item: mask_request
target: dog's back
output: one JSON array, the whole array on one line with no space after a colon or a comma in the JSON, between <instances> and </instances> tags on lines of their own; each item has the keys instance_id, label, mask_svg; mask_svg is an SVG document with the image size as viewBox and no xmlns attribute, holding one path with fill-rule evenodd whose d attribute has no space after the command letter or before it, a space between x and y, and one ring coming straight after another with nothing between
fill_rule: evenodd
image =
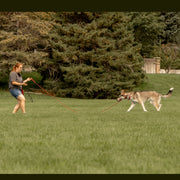
<instances>
[{"instance_id":1,"label":"dog's back","mask_svg":"<svg viewBox=\"0 0 180 180\"><path fill-rule=\"evenodd\" d=\"M136 92L137 95L139 99L140 99L144 102L150 99L151 98L159 98L160 94L155 91L139 91L141 92Z\"/></svg>"},{"instance_id":2,"label":"dog's back","mask_svg":"<svg viewBox=\"0 0 180 180\"><path fill-rule=\"evenodd\" d=\"M166 98L171 96L174 88L170 88L170 89L166 95L163 95L155 91L138 91L134 93L140 95L138 96L145 100L148 100L150 98L157 98L161 97Z\"/></svg>"}]
</instances>

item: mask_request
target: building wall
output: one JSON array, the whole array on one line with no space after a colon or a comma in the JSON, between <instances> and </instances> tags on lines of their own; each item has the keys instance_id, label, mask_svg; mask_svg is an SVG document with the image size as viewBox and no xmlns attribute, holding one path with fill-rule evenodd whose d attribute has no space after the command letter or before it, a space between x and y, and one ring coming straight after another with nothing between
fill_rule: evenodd
<instances>
[{"instance_id":1,"label":"building wall","mask_svg":"<svg viewBox=\"0 0 180 180\"><path fill-rule=\"evenodd\" d=\"M160 58L159 57L155 57L153 58L144 58L144 65L143 69L144 69L146 73L160 73Z\"/></svg>"},{"instance_id":2,"label":"building wall","mask_svg":"<svg viewBox=\"0 0 180 180\"><path fill-rule=\"evenodd\" d=\"M143 68L145 72L149 74L152 73L167 73L165 70L160 68L160 57L155 57L153 58L144 58L144 64ZM168 73L171 74L180 74L180 70L171 69Z\"/></svg>"},{"instance_id":3,"label":"building wall","mask_svg":"<svg viewBox=\"0 0 180 180\"><path fill-rule=\"evenodd\" d=\"M180 70L172 69L168 72L170 74L180 74ZM163 73L161 74L166 73L167 73L165 70L166 69L160 69L160 73Z\"/></svg>"}]
</instances>

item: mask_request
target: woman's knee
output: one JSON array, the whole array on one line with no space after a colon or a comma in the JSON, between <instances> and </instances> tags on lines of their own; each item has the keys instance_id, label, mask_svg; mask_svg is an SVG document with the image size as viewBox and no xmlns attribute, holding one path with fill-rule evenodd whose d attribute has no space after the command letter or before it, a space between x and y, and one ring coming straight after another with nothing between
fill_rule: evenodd
<instances>
[{"instance_id":1,"label":"woman's knee","mask_svg":"<svg viewBox=\"0 0 180 180\"><path fill-rule=\"evenodd\" d=\"M25 102L26 100L24 96L22 95L20 95L16 98L21 102Z\"/></svg>"}]
</instances>

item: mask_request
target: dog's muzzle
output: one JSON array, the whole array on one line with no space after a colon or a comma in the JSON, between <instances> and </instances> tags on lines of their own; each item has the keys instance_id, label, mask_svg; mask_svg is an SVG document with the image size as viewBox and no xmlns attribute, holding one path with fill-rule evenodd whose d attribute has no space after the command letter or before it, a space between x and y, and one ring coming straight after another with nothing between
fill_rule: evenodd
<instances>
[{"instance_id":1,"label":"dog's muzzle","mask_svg":"<svg viewBox=\"0 0 180 180\"><path fill-rule=\"evenodd\" d=\"M122 99L121 98L117 98L117 100L119 103Z\"/></svg>"}]
</instances>

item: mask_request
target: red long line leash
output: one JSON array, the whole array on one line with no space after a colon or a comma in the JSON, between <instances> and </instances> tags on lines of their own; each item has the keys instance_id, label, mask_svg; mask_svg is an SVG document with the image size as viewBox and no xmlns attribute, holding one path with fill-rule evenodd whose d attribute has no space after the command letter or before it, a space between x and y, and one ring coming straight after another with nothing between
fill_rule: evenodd
<instances>
[{"instance_id":1,"label":"red long line leash","mask_svg":"<svg viewBox=\"0 0 180 180\"><path fill-rule=\"evenodd\" d=\"M106 112L104 111L108 110L119 103L120 101L116 103L102 111L102 112Z\"/></svg>"},{"instance_id":2,"label":"red long line leash","mask_svg":"<svg viewBox=\"0 0 180 180\"><path fill-rule=\"evenodd\" d=\"M118 104L120 101L116 103L102 111L102 112L106 112L105 111L110 109L114 106ZM126 99L130 100L131 98L131 96L128 97L126 94L125 99Z\"/></svg>"},{"instance_id":3,"label":"red long line leash","mask_svg":"<svg viewBox=\"0 0 180 180\"><path fill-rule=\"evenodd\" d=\"M76 113L78 112L73 109L69 107L63 103L58 99L52 95L47 91L43 88L37 83L36 82L33 78L30 79L40 88L48 95L52 97L57 101L63 105L63 106Z\"/></svg>"}]
</instances>

